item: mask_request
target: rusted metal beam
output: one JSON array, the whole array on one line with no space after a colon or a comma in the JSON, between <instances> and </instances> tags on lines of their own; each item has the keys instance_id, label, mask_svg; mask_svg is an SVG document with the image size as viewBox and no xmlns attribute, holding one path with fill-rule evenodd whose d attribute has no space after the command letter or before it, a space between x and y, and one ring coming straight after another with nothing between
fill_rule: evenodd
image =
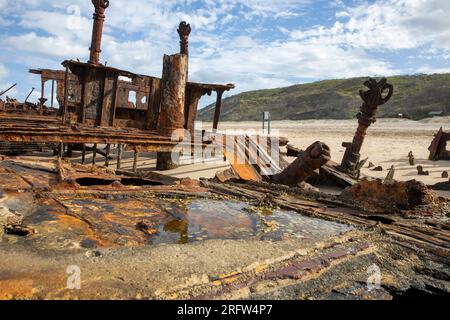
<instances>
[{"instance_id":1,"label":"rusted metal beam","mask_svg":"<svg viewBox=\"0 0 450 320\"><path fill-rule=\"evenodd\" d=\"M32 93L34 92L35 88L33 87L27 96L25 100L25 102L26 104L28 100Z\"/></svg>"},{"instance_id":2,"label":"rusted metal beam","mask_svg":"<svg viewBox=\"0 0 450 320\"><path fill-rule=\"evenodd\" d=\"M219 122L220 118L222 102L222 98L224 91L219 89L217 92L217 97L216 101L214 118L213 123L213 132L217 132Z\"/></svg>"},{"instance_id":3,"label":"rusted metal beam","mask_svg":"<svg viewBox=\"0 0 450 320\"><path fill-rule=\"evenodd\" d=\"M62 111L63 120L64 124L69 119L68 100L69 72L69 68L67 64L65 68L64 85L64 92L63 109L62 107L63 113Z\"/></svg>"},{"instance_id":4,"label":"rusted metal beam","mask_svg":"<svg viewBox=\"0 0 450 320\"><path fill-rule=\"evenodd\" d=\"M17 84L17 83L13 85L12 86L5 90L0 92L0 97L5 94L11 90L18 85Z\"/></svg>"},{"instance_id":5,"label":"rusted metal beam","mask_svg":"<svg viewBox=\"0 0 450 320\"><path fill-rule=\"evenodd\" d=\"M54 92L55 84L55 80L52 80L51 99L51 107L55 106L54 105Z\"/></svg>"}]
</instances>

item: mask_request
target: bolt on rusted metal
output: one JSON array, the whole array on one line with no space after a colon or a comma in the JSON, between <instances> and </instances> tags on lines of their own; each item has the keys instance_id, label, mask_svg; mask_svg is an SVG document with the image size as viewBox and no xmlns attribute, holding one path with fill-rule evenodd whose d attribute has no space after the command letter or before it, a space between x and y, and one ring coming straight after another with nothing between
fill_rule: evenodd
<instances>
[{"instance_id":1,"label":"bolt on rusted metal","mask_svg":"<svg viewBox=\"0 0 450 320\"><path fill-rule=\"evenodd\" d=\"M90 56L89 63L93 64L98 65L100 60L101 47L103 28L105 17L105 10L109 7L110 1L108 0L91 0L95 8L95 12L93 16L94 21L93 24L92 37L90 51Z\"/></svg>"},{"instance_id":2,"label":"bolt on rusted metal","mask_svg":"<svg viewBox=\"0 0 450 320\"><path fill-rule=\"evenodd\" d=\"M189 36L191 32L191 25L184 21L182 21L179 26L179 27L177 31L180 37L180 53L188 55L189 53Z\"/></svg>"},{"instance_id":3,"label":"bolt on rusted metal","mask_svg":"<svg viewBox=\"0 0 450 320\"><path fill-rule=\"evenodd\" d=\"M376 113L379 106L388 102L392 97L394 90L393 85L387 83L387 78L382 78L379 82L374 79L370 78L363 84L370 90L365 91L361 90L360 95L363 101L360 111L357 116L358 120L358 127L354 137L352 143L343 143L343 145L346 149L340 168L343 171L354 176L358 176L358 165L360 158L360 153L366 134L367 130L370 126L372 124L376 122ZM383 95L386 90L388 91L387 95L384 98Z\"/></svg>"}]
</instances>

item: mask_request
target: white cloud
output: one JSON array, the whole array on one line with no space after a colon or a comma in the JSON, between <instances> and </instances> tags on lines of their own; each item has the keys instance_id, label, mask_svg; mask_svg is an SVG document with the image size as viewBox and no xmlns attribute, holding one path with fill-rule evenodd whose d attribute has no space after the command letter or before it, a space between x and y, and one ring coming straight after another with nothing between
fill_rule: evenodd
<instances>
[{"instance_id":1,"label":"white cloud","mask_svg":"<svg viewBox=\"0 0 450 320\"><path fill-rule=\"evenodd\" d=\"M310 43L324 43L350 46L367 49L388 50L413 49L429 44L436 48L449 49L450 39L450 1L446 0L380 0L372 4L365 3L355 7L347 7L336 14L337 20L333 26L328 28L321 26L310 29L292 31L291 38Z\"/></svg>"},{"instance_id":2,"label":"white cloud","mask_svg":"<svg viewBox=\"0 0 450 320\"><path fill-rule=\"evenodd\" d=\"M4 65L0 63L0 79L4 78L8 73L8 71L6 67Z\"/></svg>"}]
</instances>

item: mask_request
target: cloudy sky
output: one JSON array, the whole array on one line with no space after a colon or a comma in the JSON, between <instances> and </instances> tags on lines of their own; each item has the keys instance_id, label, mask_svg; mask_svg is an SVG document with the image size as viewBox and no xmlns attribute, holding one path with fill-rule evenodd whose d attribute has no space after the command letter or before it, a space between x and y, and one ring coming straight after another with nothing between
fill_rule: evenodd
<instances>
[{"instance_id":1,"label":"cloudy sky","mask_svg":"<svg viewBox=\"0 0 450 320\"><path fill-rule=\"evenodd\" d=\"M176 29L181 20L189 21L193 29L190 39L190 81L237 84L234 93L263 88L272 88L325 79L361 76L450 72L450 0L215 0L112 0L106 15L102 60L113 66L148 75L161 76L162 55L179 51L179 41ZM23 99L32 86L36 87L35 100L40 94L39 78L27 73L29 68L61 68L61 61L77 57L84 62L88 59L93 7L90 0L0 0L0 90L17 81L19 85L10 95Z\"/></svg>"}]
</instances>

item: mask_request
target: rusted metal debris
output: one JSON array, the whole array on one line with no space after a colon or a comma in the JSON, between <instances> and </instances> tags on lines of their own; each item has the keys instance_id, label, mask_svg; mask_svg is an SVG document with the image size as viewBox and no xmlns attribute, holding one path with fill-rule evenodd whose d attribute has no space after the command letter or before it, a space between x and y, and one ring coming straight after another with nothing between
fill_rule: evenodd
<instances>
[{"instance_id":1,"label":"rusted metal debris","mask_svg":"<svg viewBox=\"0 0 450 320\"><path fill-rule=\"evenodd\" d=\"M376 123L376 112L379 106L388 102L391 98L394 92L393 86L387 82L387 78L382 78L379 82L371 78L363 84L370 90L366 91L360 91L360 95L363 101L360 111L357 116L358 120L358 127L352 143L343 143L343 145L346 149L340 168L341 170L354 176L358 176L357 168L360 161L360 153L367 130L371 124ZM383 96L386 90L387 92L386 96Z\"/></svg>"},{"instance_id":2,"label":"rusted metal debris","mask_svg":"<svg viewBox=\"0 0 450 320\"><path fill-rule=\"evenodd\" d=\"M433 140L429 148L427 149L430 151L429 160L435 161L442 160L450 160L450 151L447 150L447 144L449 140L450 142L450 133L444 132L442 126L440 129Z\"/></svg>"},{"instance_id":3,"label":"rusted metal debris","mask_svg":"<svg viewBox=\"0 0 450 320\"><path fill-rule=\"evenodd\" d=\"M414 156L412 151L410 151L408 155L409 163L412 167L413 166L416 164L415 156Z\"/></svg>"},{"instance_id":4,"label":"rusted metal debris","mask_svg":"<svg viewBox=\"0 0 450 320\"><path fill-rule=\"evenodd\" d=\"M391 179L388 184L380 179L370 180L364 178L360 182L345 190L342 194L343 199L354 203L359 207L369 211L390 214L402 212L407 216L413 215L422 216L445 216L448 210L447 200L443 203L435 193L428 189L424 183L413 180L405 182L401 182Z\"/></svg>"},{"instance_id":5,"label":"rusted metal debris","mask_svg":"<svg viewBox=\"0 0 450 320\"><path fill-rule=\"evenodd\" d=\"M331 159L330 152L330 148L325 144L320 142L316 142L309 147L303 152L300 153L295 161L280 173L270 177L270 181L281 184L292 186L296 186L300 183L305 181L312 175L319 169Z\"/></svg>"}]
</instances>

